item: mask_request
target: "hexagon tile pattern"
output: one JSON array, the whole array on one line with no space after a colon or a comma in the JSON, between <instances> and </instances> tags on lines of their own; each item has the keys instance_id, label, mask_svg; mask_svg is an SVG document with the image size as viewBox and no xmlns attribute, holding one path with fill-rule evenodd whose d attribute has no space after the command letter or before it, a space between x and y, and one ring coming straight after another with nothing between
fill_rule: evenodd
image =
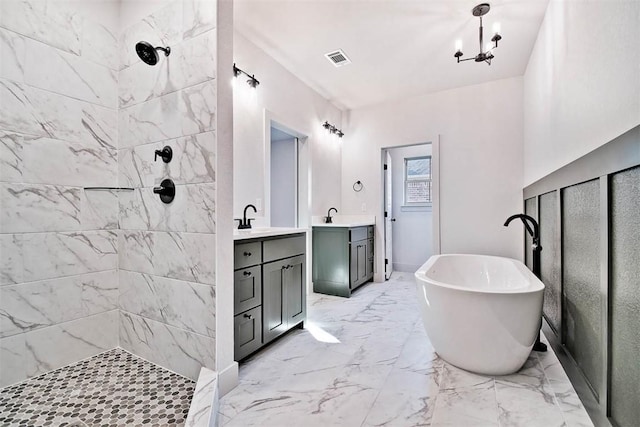
<instances>
[{"instance_id":1,"label":"hexagon tile pattern","mask_svg":"<svg viewBox=\"0 0 640 427\"><path fill-rule=\"evenodd\" d=\"M71 427L96 426L181 426L185 423L195 386L194 382L117 348L97 355L85 360L0 390L0 426L67 426Z\"/></svg>"}]
</instances>

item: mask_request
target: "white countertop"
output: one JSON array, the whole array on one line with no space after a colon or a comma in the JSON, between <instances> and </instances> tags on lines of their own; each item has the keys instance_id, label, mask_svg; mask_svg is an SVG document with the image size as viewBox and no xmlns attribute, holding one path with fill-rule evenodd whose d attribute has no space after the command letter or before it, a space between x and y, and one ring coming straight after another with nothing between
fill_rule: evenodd
<instances>
[{"instance_id":1,"label":"white countertop","mask_svg":"<svg viewBox=\"0 0 640 427\"><path fill-rule=\"evenodd\" d=\"M297 228L275 227L261 227L259 228L255 228L243 230L234 229L233 238L234 236L234 241L240 240L274 236L300 233L304 233L308 232L308 228Z\"/></svg>"},{"instance_id":2,"label":"white countertop","mask_svg":"<svg viewBox=\"0 0 640 427\"><path fill-rule=\"evenodd\" d=\"M333 222L329 224L324 222L325 218L324 216L312 216L312 227L344 227L346 228L375 225L375 215L345 215L337 214L332 216Z\"/></svg>"},{"instance_id":3,"label":"white countertop","mask_svg":"<svg viewBox=\"0 0 640 427\"><path fill-rule=\"evenodd\" d=\"M313 227L343 227L347 228L364 226L375 225L375 221L355 221L357 222L339 223L316 223L311 226Z\"/></svg>"}]
</instances>

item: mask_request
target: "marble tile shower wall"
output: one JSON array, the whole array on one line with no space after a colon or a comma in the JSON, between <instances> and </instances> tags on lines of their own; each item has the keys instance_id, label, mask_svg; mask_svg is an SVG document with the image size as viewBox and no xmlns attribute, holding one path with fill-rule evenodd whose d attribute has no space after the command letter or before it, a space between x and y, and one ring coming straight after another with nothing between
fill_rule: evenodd
<instances>
[{"instance_id":1,"label":"marble tile shower wall","mask_svg":"<svg viewBox=\"0 0 640 427\"><path fill-rule=\"evenodd\" d=\"M0 5L0 277L0 387L60 367L118 345L157 364L195 379L201 366L215 369L215 203L216 3L210 0L178 0L160 9L118 34L76 11L66 9L62 0L1 0ZM173 53L153 67L140 62L133 47L142 39L156 45L170 45ZM171 205L162 204L151 188L165 178L172 178L177 186L175 199ZM171 163L153 162L153 152L169 144L175 153ZM134 192L84 191L86 186L135 187Z\"/></svg>"},{"instance_id":2,"label":"marble tile shower wall","mask_svg":"<svg viewBox=\"0 0 640 427\"><path fill-rule=\"evenodd\" d=\"M216 56L215 1L174 1L123 31L120 40L118 106L119 151L119 185L135 188L134 192L120 193L120 230L118 238L119 270L120 345L127 350L195 380L202 366L215 370L215 211L216 189L215 181L216 143ZM135 44L142 40L171 48L170 57L161 57L156 67L140 62L135 52ZM171 178L176 184L176 196L172 204L163 204L153 190L164 178ZM154 161L154 151L168 145L174 150L172 162Z\"/></svg>"},{"instance_id":3,"label":"marble tile shower wall","mask_svg":"<svg viewBox=\"0 0 640 427\"><path fill-rule=\"evenodd\" d=\"M118 203L116 193L83 191L83 186L113 186L117 181L117 73L118 63L116 34L100 24L51 0L2 0L0 4L0 363L0 386L7 385L87 357L118 345L117 256Z\"/></svg>"}]
</instances>

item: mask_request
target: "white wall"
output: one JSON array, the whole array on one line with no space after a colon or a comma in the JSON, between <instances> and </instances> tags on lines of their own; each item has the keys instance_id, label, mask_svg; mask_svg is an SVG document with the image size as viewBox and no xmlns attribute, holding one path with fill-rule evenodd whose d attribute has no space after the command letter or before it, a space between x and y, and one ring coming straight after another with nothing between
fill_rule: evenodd
<instances>
[{"instance_id":1,"label":"white wall","mask_svg":"<svg viewBox=\"0 0 640 427\"><path fill-rule=\"evenodd\" d=\"M175 0L114 0L120 2L119 28L122 30L136 23L155 11L159 10L173 2ZM74 0L80 2L80 1L88 3L86 0ZM157 41L147 40L151 43L153 43Z\"/></svg>"},{"instance_id":2,"label":"white wall","mask_svg":"<svg viewBox=\"0 0 640 427\"><path fill-rule=\"evenodd\" d=\"M294 227L296 223L296 164L297 160L296 153L296 139L290 139L286 140L271 141L271 187L273 191L271 191L271 226L278 227Z\"/></svg>"},{"instance_id":3,"label":"white wall","mask_svg":"<svg viewBox=\"0 0 640 427\"><path fill-rule=\"evenodd\" d=\"M640 1L559 1L551 0L524 76L524 182L525 186L606 143L640 123Z\"/></svg>"},{"instance_id":4,"label":"white wall","mask_svg":"<svg viewBox=\"0 0 640 427\"><path fill-rule=\"evenodd\" d=\"M398 148L389 150L392 160L392 214L396 221L392 222L393 232L393 243L392 262L394 271L401 271L414 272L433 254L432 235L432 207L404 207L404 159L409 157L430 156L432 151L431 145L425 144L414 146Z\"/></svg>"},{"instance_id":5,"label":"white wall","mask_svg":"<svg viewBox=\"0 0 640 427\"><path fill-rule=\"evenodd\" d=\"M234 60L239 68L255 75L261 83L254 92L240 78L234 84L234 217L241 217L243 207L248 203L256 204L256 199L263 199L263 211L258 216L264 215L265 197L264 183L268 169L265 165L265 109L275 117L280 124L307 136L310 150L311 190L310 215L321 215L331 206L340 207L341 161L341 140L327 132L321 125L326 120L341 127L341 111L302 82L295 76L243 36L236 32L234 36Z\"/></svg>"},{"instance_id":6,"label":"white wall","mask_svg":"<svg viewBox=\"0 0 640 427\"><path fill-rule=\"evenodd\" d=\"M440 136L440 193L441 253L475 253L499 255L522 259L523 233L518 227L503 228L504 220L511 214L522 211L522 119L522 78L517 77L410 98L373 107L352 111L346 121L342 157L342 214L360 214L363 202L366 214L376 215L376 280L383 280L383 248L381 148L434 141ZM361 180L365 187L360 193L354 192L351 187L355 180ZM464 64L472 67L478 64Z\"/></svg>"}]
</instances>

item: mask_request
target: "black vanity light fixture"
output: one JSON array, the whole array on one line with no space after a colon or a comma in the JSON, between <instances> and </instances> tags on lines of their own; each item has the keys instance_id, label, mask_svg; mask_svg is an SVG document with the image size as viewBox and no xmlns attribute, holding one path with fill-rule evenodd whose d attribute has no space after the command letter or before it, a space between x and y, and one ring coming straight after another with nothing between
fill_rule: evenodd
<instances>
[{"instance_id":1,"label":"black vanity light fixture","mask_svg":"<svg viewBox=\"0 0 640 427\"><path fill-rule=\"evenodd\" d=\"M485 46L485 50L483 52L483 32L482 17L489 12L491 6L487 3L483 3L476 6L472 9L472 15L480 18L479 37L479 41L480 51L474 58L460 59L463 55L462 50L462 41L460 40L456 41L456 52L454 55L458 63L464 61L473 60L476 62L486 62L489 66L494 57L493 50L498 47L498 41L502 38L500 34L500 23L494 23L493 28L494 35L491 40L493 43L493 47L490 42Z\"/></svg>"},{"instance_id":2,"label":"black vanity light fixture","mask_svg":"<svg viewBox=\"0 0 640 427\"><path fill-rule=\"evenodd\" d=\"M343 131L339 129L335 126L325 121L322 126L326 129L332 134L336 134L341 139L344 135Z\"/></svg>"},{"instance_id":3,"label":"black vanity light fixture","mask_svg":"<svg viewBox=\"0 0 640 427\"><path fill-rule=\"evenodd\" d=\"M236 78L242 76L240 75L244 75L248 78L247 82L251 87L255 89L260 83L255 77L254 75L251 75L237 67L235 63L233 65L233 74Z\"/></svg>"}]
</instances>

